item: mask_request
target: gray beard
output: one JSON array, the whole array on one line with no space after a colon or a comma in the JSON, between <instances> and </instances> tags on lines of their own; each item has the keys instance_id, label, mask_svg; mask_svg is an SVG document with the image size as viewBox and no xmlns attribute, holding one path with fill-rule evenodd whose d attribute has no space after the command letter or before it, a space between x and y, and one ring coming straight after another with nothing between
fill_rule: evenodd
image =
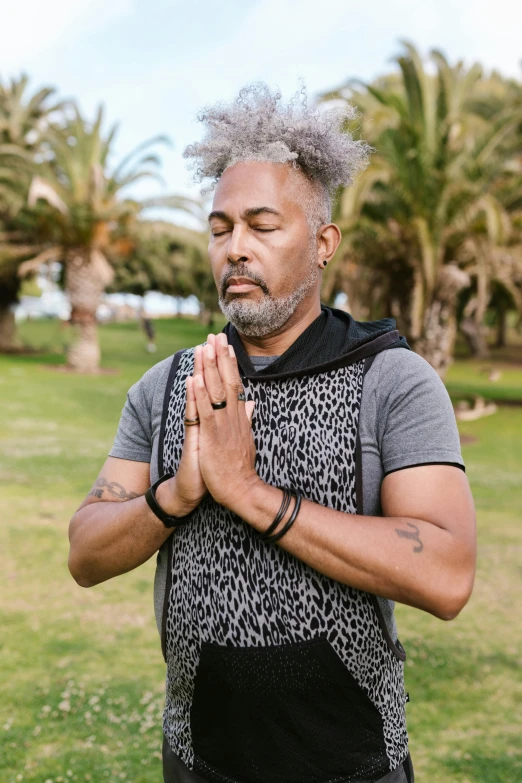
<instances>
[{"instance_id":1,"label":"gray beard","mask_svg":"<svg viewBox=\"0 0 522 783\"><path fill-rule=\"evenodd\" d=\"M288 321L304 298L311 293L316 284L319 271L315 263L310 268L308 275L305 279L289 296L278 298L271 297L269 293L264 293L261 301L252 301L245 298L235 298L227 303L223 297L219 297L219 305L226 318L235 326L238 331L246 336L261 337L268 335L282 328Z\"/></svg>"}]
</instances>

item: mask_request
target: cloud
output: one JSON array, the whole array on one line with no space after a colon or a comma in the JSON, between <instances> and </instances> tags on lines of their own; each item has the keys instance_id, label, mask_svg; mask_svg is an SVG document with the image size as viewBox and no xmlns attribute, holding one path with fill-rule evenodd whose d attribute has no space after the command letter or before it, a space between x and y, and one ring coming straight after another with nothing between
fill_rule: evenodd
<instances>
[{"instance_id":1,"label":"cloud","mask_svg":"<svg viewBox=\"0 0 522 783\"><path fill-rule=\"evenodd\" d=\"M202 132L194 117L203 104L232 99L242 85L259 78L282 89L286 97L293 94L302 75L312 96L354 77L369 80L391 68L390 58L400 52L400 38L414 41L425 55L432 48L441 48L452 62L462 57L467 63L477 60L510 75L520 75L520 30L522 26L522 3L503 0L453 0L376 0L372 4L339 0L227 0L225 10L209 0L68 0L30 0L13 4L0 29L0 70L28 69L36 83L56 83L63 94L76 96L89 117L100 100L106 102L109 119L122 121L117 150L120 155L144 139L162 131L171 135L176 148L163 154L169 190L191 189L181 151Z\"/></svg>"},{"instance_id":2,"label":"cloud","mask_svg":"<svg viewBox=\"0 0 522 783\"><path fill-rule=\"evenodd\" d=\"M132 13L134 6L133 0L70 0L24 0L24 2L12 2L9 6L9 11L2 11L2 22L0 29L1 73L14 73L30 68L33 63L37 62L39 57L53 48L59 46L65 37L75 37L94 33L112 23L117 19Z\"/></svg>"},{"instance_id":3,"label":"cloud","mask_svg":"<svg viewBox=\"0 0 522 783\"><path fill-rule=\"evenodd\" d=\"M279 87L289 96L297 89L299 76L303 77L311 94L336 86L350 78L357 77L369 80L391 68L390 59L401 51L400 40L407 39L416 43L425 54L432 48L441 48L452 62L462 57L468 63L478 59L488 67L496 67L509 74L517 73L519 51L518 30L522 29L522 4L515 11L510 0L497 0L494 23L491 16L490 0L399 0L380 0L370 5L337 0L260 0L227 35L209 46L184 53L182 63L174 55L171 60L153 69L148 99L176 140L177 149L168 170L169 179L184 187L188 178L180 152L182 148L200 135L201 130L195 120L196 111L203 105L219 100L230 100L243 84L259 78ZM505 19L509 17L514 24L506 31Z\"/></svg>"}]
</instances>

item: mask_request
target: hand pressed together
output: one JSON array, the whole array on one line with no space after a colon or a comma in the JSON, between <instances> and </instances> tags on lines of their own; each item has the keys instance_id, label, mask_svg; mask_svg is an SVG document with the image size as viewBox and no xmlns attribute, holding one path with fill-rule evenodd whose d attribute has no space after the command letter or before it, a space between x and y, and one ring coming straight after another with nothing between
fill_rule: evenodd
<instances>
[{"instance_id":1,"label":"hand pressed together","mask_svg":"<svg viewBox=\"0 0 522 783\"><path fill-rule=\"evenodd\" d=\"M193 510L201 501L207 492L207 488L201 474L199 463L199 426L185 427L185 436L181 458L176 475L171 479L162 484L157 491L157 497L160 504L167 512L177 516L183 516ZM203 362L201 349L196 349L193 374L186 379L186 398L185 419L197 419L197 410L194 393L194 379L203 373Z\"/></svg>"},{"instance_id":2,"label":"hand pressed together","mask_svg":"<svg viewBox=\"0 0 522 783\"><path fill-rule=\"evenodd\" d=\"M225 333L217 336L210 333L206 346L196 346L193 375L186 378L186 399L185 420L200 420L196 426L185 425L185 438L180 462L176 475L158 487L157 496L161 506L168 512L178 516L186 515L199 504L208 491L218 503L231 508L240 493L244 493L260 480L254 468L255 448L251 422L254 408L254 401L245 402L238 400L238 395L243 389L233 348L229 346ZM216 410L211 404L226 401L226 406Z\"/></svg>"},{"instance_id":3,"label":"hand pressed together","mask_svg":"<svg viewBox=\"0 0 522 783\"><path fill-rule=\"evenodd\" d=\"M237 398L243 388L233 347L229 345L225 333L215 336L210 334L206 346L196 348L197 356L201 353L203 371L188 380L187 389L194 392L199 423L199 441L198 448L199 466L203 480L209 492L217 502L231 509L239 493L244 493L260 480L254 466L256 453L252 428L253 401L244 402ZM226 407L214 409L211 404L226 401Z\"/></svg>"}]
</instances>

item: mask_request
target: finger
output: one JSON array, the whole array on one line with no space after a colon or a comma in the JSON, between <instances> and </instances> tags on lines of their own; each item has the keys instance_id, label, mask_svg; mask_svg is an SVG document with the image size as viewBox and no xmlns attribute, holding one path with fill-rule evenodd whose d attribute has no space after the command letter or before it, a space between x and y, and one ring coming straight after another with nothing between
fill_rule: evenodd
<instances>
[{"instance_id":1,"label":"finger","mask_svg":"<svg viewBox=\"0 0 522 783\"><path fill-rule=\"evenodd\" d=\"M186 378L186 401L185 418L192 419L197 418L197 410L194 387L194 379L191 375Z\"/></svg>"},{"instance_id":2,"label":"finger","mask_svg":"<svg viewBox=\"0 0 522 783\"><path fill-rule=\"evenodd\" d=\"M218 371L220 375L222 382L226 381L223 377L223 359L228 356L229 347L227 338L224 333L220 333L220 334L216 336L215 342L216 360Z\"/></svg>"},{"instance_id":3,"label":"finger","mask_svg":"<svg viewBox=\"0 0 522 783\"><path fill-rule=\"evenodd\" d=\"M193 375L195 376L203 372L203 361L202 356L203 346L199 345L195 347L194 362L194 366Z\"/></svg>"},{"instance_id":4,"label":"finger","mask_svg":"<svg viewBox=\"0 0 522 783\"><path fill-rule=\"evenodd\" d=\"M243 391L243 385L240 377L237 360L232 346L227 344L226 351L223 345L223 353L218 360L218 365L220 374L226 393L227 404L234 408L238 408L238 394ZM245 403L239 403L240 406Z\"/></svg>"},{"instance_id":5,"label":"finger","mask_svg":"<svg viewBox=\"0 0 522 783\"><path fill-rule=\"evenodd\" d=\"M211 344L207 344L203 350L203 370L205 383L211 402L220 402L226 399L225 390L217 367L215 349Z\"/></svg>"},{"instance_id":6,"label":"finger","mask_svg":"<svg viewBox=\"0 0 522 783\"><path fill-rule=\"evenodd\" d=\"M239 383L242 383L239 371L236 354L232 345L228 345L228 355L229 365L231 369L232 378Z\"/></svg>"},{"instance_id":7,"label":"finger","mask_svg":"<svg viewBox=\"0 0 522 783\"><path fill-rule=\"evenodd\" d=\"M197 408L197 414L200 420L200 432L203 434L215 432L216 426L215 413L211 406L211 401L205 383L204 375L198 375L194 380L194 386L195 400Z\"/></svg>"},{"instance_id":8,"label":"finger","mask_svg":"<svg viewBox=\"0 0 522 783\"><path fill-rule=\"evenodd\" d=\"M191 375L186 378L186 395L185 418L189 420L197 419L198 413L194 389L194 379ZM199 425L185 425L185 438L193 438L197 437Z\"/></svg>"},{"instance_id":9,"label":"finger","mask_svg":"<svg viewBox=\"0 0 522 783\"><path fill-rule=\"evenodd\" d=\"M216 351L216 355L218 359L225 354L228 350L228 341L226 335L223 333L219 333L221 334L215 336L214 347Z\"/></svg>"}]
</instances>

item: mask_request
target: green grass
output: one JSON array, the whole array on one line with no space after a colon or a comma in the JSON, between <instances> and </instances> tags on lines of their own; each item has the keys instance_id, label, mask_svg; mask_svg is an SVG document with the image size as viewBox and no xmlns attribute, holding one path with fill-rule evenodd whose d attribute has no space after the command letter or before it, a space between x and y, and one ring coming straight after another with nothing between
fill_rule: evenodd
<instances>
[{"instance_id":1,"label":"green grass","mask_svg":"<svg viewBox=\"0 0 522 783\"><path fill-rule=\"evenodd\" d=\"M63 361L62 349L70 336L53 321L23 324L23 338L46 351L38 356L0 357L0 629L0 670L2 674L2 698L0 702L0 783L23 781L127 781L131 783L156 783L161 780L161 721L165 670L153 615L152 594L154 558L138 570L90 590L78 588L67 571L67 521L88 490L111 445L126 390L152 364L180 348L203 340L207 331L195 321L177 320L158 322L158 353L152 356L145 352L143 336L133 324L102 327L103 366L115 371L104 375L80 377L53 369ZM520 731L522 702L520 606L522 481L522 407L501 407L494 416L461 425L462 433L477 439L462 449L478 509L479 559L476 586L471 602L454 622L447 624L401 605L397 612L401 639L407 650L408 723L418 783L515 783L522 780ZM481 377L478 363L457 362L449 377L469 393ZM501 382L522 400L522 371L508 366Z\"/></svg>"},{"instance_id":2,"label":"green grass","mask_svg":"<svg viewBox=\"0 0 522 783\"><path fill-rule=\"evenodd\" d=\"M452 397L467 396L475 394L500 402L520 402L522 398L522 366L510 366L498 361L484 360L458 360L449 369L446 380L446 385ZM497 381L488 380L489 371L493 368L498 368L501 374Z\"/></svg>"},{"instance_id":3,"label":"green grass","mask_svg":"<svg viewBox=\"0 0 522 783\"><path fill-rule=\"evenodd\" d=\"M471 600L456 620L448 624L404 606L397 607L397 619L403 642L408 652L406 683L412 699L408 711L412 751L419 781L452 781L480 783L514 783L522 780L522 746L520 742L520 728L522 724L521 629L522 604L520 597L522 534L520 529L522 445L522 412L521 408L500 408L496 415L477 421L460 424L461 433L478 438L474 444L462 448L477 508L479 550L476 583Z\"/></svg>"}]
</instances>

